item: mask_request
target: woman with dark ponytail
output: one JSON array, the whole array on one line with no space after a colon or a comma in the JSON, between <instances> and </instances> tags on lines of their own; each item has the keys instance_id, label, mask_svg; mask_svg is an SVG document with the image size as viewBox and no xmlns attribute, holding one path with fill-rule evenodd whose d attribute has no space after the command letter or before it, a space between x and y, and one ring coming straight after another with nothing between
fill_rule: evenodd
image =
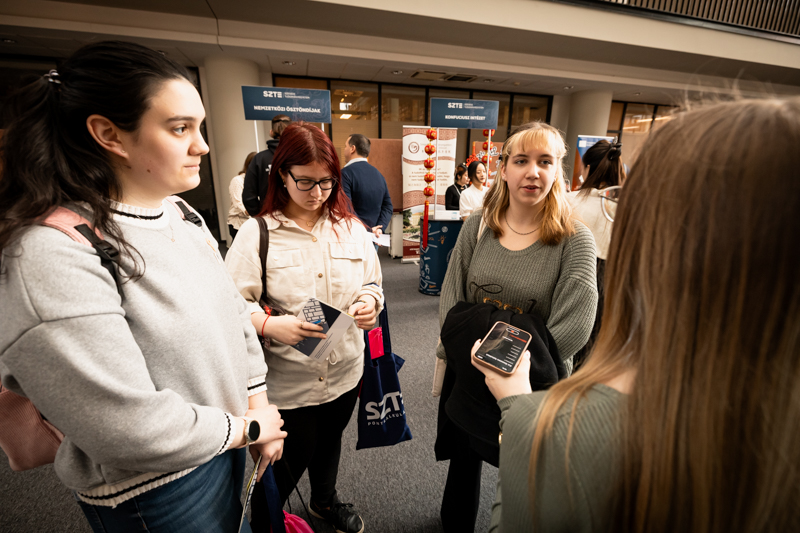
<instances>
[{"instance_id":1,"label":"woman with dark ponytail","mask_svg":"<svg viewBox=\"0 0 800 533\"><path fill-rule=\"evenodd\" d=\"M612 223L603 212L601 204L601 191L608 188L621 186L626 178L625 168L620 158L622 145L618 142L610 143L605 140L601 140L588 149L581 159L581 174L584 181L578 191L569 192L567 196L576 217L586 224L594 236L597 260L597 284L599 297L594 326L588 344L575 355L575 369L579 368L590 351L600 329L604 303L603 284L605 264L611 237Z\"/></svg>"},{"instance_id":2,"label":"woman with dark ponytail","mask_svg":"<svg viewBox=\"0 0 800 533\"><path fill-rule=\"evenodd\" d=\"M113 532L141 529L155 532L238 531L246 444L269 463L281 457L284 433L278 410L267 402L264 359L246 306L225 269L214 240L201 218L174 195L198 186L200 158L209 150L199 131L206 112L184 68L155 51L132 43L102 42L82 47L58 69L31 81L12 96L10 124L2 140L2 177L0 181L0 370L3 387L28 398L64 436L55 459L56 474L74 493L93 530ZM104 264L97 250L43 224L48 217L63 212L82 218L120 254Z\"/></svg>"}]
</instances>

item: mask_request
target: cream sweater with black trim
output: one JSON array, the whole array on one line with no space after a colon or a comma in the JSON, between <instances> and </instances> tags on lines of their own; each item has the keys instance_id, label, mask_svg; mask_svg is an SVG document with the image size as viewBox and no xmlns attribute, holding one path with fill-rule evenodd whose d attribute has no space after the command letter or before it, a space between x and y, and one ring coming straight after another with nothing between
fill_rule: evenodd
<instances>
[{"instance_id":1,"label":"cream sweater with black trim","mask_svg":"<svg viewBox=\"0 0 800 533\"><path fill-rule=\"evenodd\" d=\"M111 506L180 477L227 450L233 438L231 415L242 416L248 408L248 396L265 390L266 367L245 300L239 294L227 272L209 231L181 219L177 210L166 200L160 209L147 210L115 203L117 211L160 218L145 220L114 214L126 238L145 259L144 277L122 284L122 297L93 248L76 242L56 229L34 225L3 252L0 291L0 370L4 387L26 396L66 435L55 461L55 470L62 482L89 504ZM131 273L131 260L122 258L122 273Z\"/></svg>"}]
</instances>

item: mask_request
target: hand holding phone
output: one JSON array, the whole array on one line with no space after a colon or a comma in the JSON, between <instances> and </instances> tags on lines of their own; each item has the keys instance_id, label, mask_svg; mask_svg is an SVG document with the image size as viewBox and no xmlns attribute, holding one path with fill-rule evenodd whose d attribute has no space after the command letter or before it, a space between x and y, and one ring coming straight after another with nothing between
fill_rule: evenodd
<instances>
[{"instance_id":1,"label":"hand holding phone","mask_svg":"<svg viewBox=\"0 0 800 533\"><path fill-rule=\"evenodd\" d=\"M520 359L516 362L515 371L509 374L498 371L476 357L477 352L481 346L483 341L476 341L472 349L472 364L481 372L485 375L485 381L487 386L494 397L498 400L511 396L531 393L532 389L530 383L530 353L526 350Z\"/></svg>"},{"instance_id":2,"label":"hand holding phone","mask_svg":"<svg viewBox=\"0 0 800 533\"><path fill-rule=\"evenodd\" d=\"M473 361L502 374L509 375L514 373L532 337L530 333L503 322L498 321L487 334L476 351L473 352Z\"/></svg>"}]
</instances>

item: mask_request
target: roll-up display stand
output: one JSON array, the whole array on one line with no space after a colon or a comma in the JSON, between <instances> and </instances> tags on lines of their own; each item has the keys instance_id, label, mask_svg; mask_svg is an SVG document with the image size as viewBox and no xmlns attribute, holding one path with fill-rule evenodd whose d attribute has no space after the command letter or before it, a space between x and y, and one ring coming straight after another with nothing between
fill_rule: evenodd
<instances>
[{"instance_id":1,"label":"roll-up display stand","mask_svg":"<svg viewBox=\"0 0 800 533\"><path fill-rule=\"evenodd\" d=\"M424 294L439 295L453 249L462 225L458 212L435 208L429 215L429 197L438 197L438 180L428 178L426 173L426 182L433 185L426 187L424 191L426 202L420 238L420 278L419 291ZM486 165L491 148L491 137L495 132L498 120L499 102L495 101L472 100L441 98L432 98L430 102L431 118L431 128L428 134L429 140L437 139L439 128L454 128L483 129L487 139L488 153L483 158ZM431 166L426 162L426 168L436 168L438 161L438 152L436 146L428 153ZM436 160L430 158L433 153L437 154ZM429 174L435 177L435 172Z\"/></svg>"}]
</instances>

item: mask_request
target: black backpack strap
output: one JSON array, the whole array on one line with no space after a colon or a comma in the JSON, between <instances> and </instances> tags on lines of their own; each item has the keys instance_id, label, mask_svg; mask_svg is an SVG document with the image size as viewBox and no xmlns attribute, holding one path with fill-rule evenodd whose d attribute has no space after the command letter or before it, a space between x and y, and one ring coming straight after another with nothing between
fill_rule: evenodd
<instances>
[{"instance_id":1,"label":"black backpack strap","mask_svg":"<svg viewBox=\"0 0 800 533\"><path fill-rule=\"evenodd\" d=\"M165 199L179 210L182 219L190 222L202 228L203 223L201 218L193 211L189 207L179 196L170 196Z\"/></svg>"},{"instance_id":2,"label":"black backpack strap","mask_svg":"<svg viewBox=\"0 0 800 533\"><path fill-rule=\"evenodd\" d=\"M97 234L86 224L81 224L74 227L87 239L98 254L100 258L102 266L107 269L115 281L118 290L121 294L121 288L117 272L117 266L119 262L119 252L113 245L97 236Z\"/></svg>"},{"instance_id":3,"label":"black backpack strap","mask_svg":"<svg viewBox=\"0 0 800 533\"><path fill-rule=\"evenodd\" d=\"M102 266L108 270L115 282L118 292L122 297L122 293L118 270L119 264L119 253L117 249L91 228L90 222L74 210L64 206L60 206L52 209L40 220L38 224L56 229L67 235L74 241L94 248L100 258Z\"/></svg>"},{"instance_id":4,"label":"black backpack strap","mask_svg":"<svg viewBox=\"0 0 800 533\"><path fill-rule=\"evenodd\" d=\"M261 266L261 274L262 290L261 301L266 302L267 296L266 271L267 270L266 265L269 246L269 230L267 224L267 222L264 217L258 216L256 219L259 226L260 239L259 246L259 254Z\"/></svg>"},{"instance_id":5,"label":"black backpack strap","mask_svg":"<svg viewBox=\"0 0 800 533\"><path fill-rule=\"evenodd\" d=\"M180 210L182 214L182 218L194 224L199 227L202 227L202 221L196 213L189 209L187 205L181 200L177 200L173 202Z\"/></svg>"}]
</instances>

